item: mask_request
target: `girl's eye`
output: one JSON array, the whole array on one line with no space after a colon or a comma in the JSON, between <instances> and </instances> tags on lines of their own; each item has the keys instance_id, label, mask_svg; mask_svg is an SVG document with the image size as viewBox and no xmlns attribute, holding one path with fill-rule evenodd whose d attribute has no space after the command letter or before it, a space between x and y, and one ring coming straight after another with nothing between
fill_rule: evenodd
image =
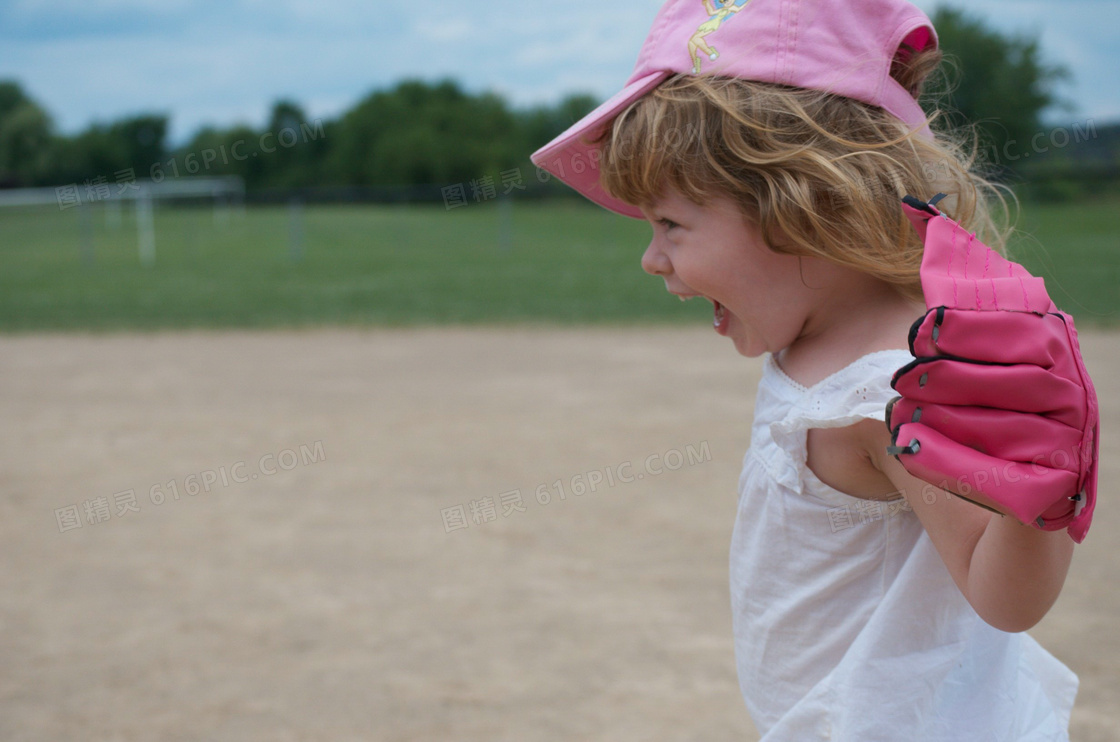
<instances>
[{"instance_id":1,"label":"girl's eye","mask_svg":"<svg viewBox=\"0 0 1120 742\"><path fill-rule=\"evenodd\" d=\"M661 225L667 229L671 229L680 225L671 220L663 218L658 220Z\"/></svg>"}]
</instances>

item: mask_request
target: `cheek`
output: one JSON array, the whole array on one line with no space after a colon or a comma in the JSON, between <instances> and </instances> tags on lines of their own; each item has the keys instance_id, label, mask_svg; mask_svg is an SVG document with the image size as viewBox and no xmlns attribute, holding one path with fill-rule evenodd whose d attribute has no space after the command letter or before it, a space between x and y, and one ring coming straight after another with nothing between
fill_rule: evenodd
<instances>
[{"instance_id":1,"label":"cheek","mask_svg":"<svg viewBox=\"0 0 1120 742\"><path fill-rule=\"evenodd\" d=\"M761 260L738 266L724 275L732 310L737 308L742 317L780 332L786 324L797 323L804 299L804 286L801 280L796 257L772 254Z\"/></svg>"},{"instance_id":2,"label":"cheek","mask_svg":"<svg viewBox=\"0 0 1120 742\"><path fill-rule=\"evenodd\" d=\"M805 287L801 277L800 261L798 257L771 252L767 249L756 256L744 273L753 290L782 302L789 301Z\"/></svg>"}]
</instances>

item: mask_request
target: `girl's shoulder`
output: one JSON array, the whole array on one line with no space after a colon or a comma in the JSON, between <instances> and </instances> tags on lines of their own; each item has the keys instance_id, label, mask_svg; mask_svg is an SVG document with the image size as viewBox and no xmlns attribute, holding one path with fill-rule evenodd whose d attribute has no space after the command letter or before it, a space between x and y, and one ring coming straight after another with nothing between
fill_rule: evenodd
<instances>
[{"instance_id":1,"label":"girl's shoulder","mask_svg":"<svg viewBox=\"0 0 1120 742\"><path fill-rule=\"evenodd\" d=\"M908 332L902 334L903 342L898 342L897 334L887 333L847 347L841 352L821 352L794 358L802 362L792 369L785 367L781 354L768 360L773 367L773 373L798 390L799 399L784 427L801 429L804 461L807 472L825 486L847 495L865 499L888 500L898 497L897 489L875 465L867 450L871 429L877 430L884 426L886 403L895 395L889 384L894 371L906 364L911 357L906 341Z\"/></svg>"}]
</instances>

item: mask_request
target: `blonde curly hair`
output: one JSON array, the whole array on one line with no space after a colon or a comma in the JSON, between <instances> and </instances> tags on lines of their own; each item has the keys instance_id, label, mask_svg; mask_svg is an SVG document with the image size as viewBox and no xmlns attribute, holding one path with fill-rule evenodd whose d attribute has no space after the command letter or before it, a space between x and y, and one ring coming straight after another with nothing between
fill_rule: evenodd
<instances>
[{"instance_id":1,"label":"blonde curly hair","mask_svg":"<svg viewBox=\"0 0 1120 742\"><path fill-rule=\"evenodd\" d=\"M1007 190L982 176L975 131L939 132L931 139L912 131L884 110L855 100L818 91L709 75L675 75L621 112L599 136L601 185L613 197L642 208L651 204L670 187L699 205L717 194L735 199L745 216L757 224L768 247L782 253L819 257L875 275L915 301L922 297L919 274L923 246L899 206L907 193L926 200L940 191L949 195L937 206L996 250L1004 253L1009 234ZM931 49L900 56L890 72L916 99L941 61L941 52ZM1003 218L997 224L994 205L1001 205Z\"/></svg>"}]
</instances>

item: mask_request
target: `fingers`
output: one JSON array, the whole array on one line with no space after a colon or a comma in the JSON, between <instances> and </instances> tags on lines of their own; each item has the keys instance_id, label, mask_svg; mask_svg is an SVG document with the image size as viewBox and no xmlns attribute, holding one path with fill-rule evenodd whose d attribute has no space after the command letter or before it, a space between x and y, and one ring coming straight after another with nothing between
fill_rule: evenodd
<instances>
[{"instance_id":1,"label":"fingers","mask_svg":"<svg viewBox=\"0 0 1120 742\"><path fill-rule=\"evenodd\" d=\"M990 510L1012 516L1023 523L1041 525L1040 518L1047 522L1067 518L1074 511L1074 502L1065 497L1056 498L1055 493L1077 493L1077 473L1036 462L1026 463L996 458L954 441L919 422L902 424L898 430L897 443L906 450L898 453L899 462L914 476Z\"/></svg>"},{"instance_id":2,"label":"fingers","mask_svg":"<svg viewBox=\"0 0 1120 742\"><path fill-rule=\"evenodd\" d=\"M984 407L1045 415L1065 425L1080 429L1084 427L1085 416L1083 391L1074 381L1054 375L1042 367L1025 364L1000 366L943 358L919 358L898 370L891 385L902 396L917 403Z\"/></svg>"},{"instance_id":3,"label":"fingers","mask_svg":"<svg viewBox=\"0 0 1120 742\"><path fill-rule=\"evenodd\" d=\"M1065 367L1064 361L1068 355L1068 335L1063 317L1053 314L1040 315L1023 312L984 312L948 309L940 306L926 315L911 337L911 350L916 357L949 355L987 363L1008 364L1030 364L1049 369L1059 365Z\"/></svg>"},{"instance_id":4,"label":"fingers","mask_svg":"<svg viewBox=\"0 0 1120 742\"><path fill-rule=\"evenodd\" d=\"M913 399L899 398L892 407L889 424L891 431L907 423L917 422L967 447L1001 460L1028 463L1042 463L1052 468L1060 468L1075 472L1079 471L1082 431L1041 415L1022 413L1010 410L929 403L921 403Z\"/></svg>"}]
</instances>

